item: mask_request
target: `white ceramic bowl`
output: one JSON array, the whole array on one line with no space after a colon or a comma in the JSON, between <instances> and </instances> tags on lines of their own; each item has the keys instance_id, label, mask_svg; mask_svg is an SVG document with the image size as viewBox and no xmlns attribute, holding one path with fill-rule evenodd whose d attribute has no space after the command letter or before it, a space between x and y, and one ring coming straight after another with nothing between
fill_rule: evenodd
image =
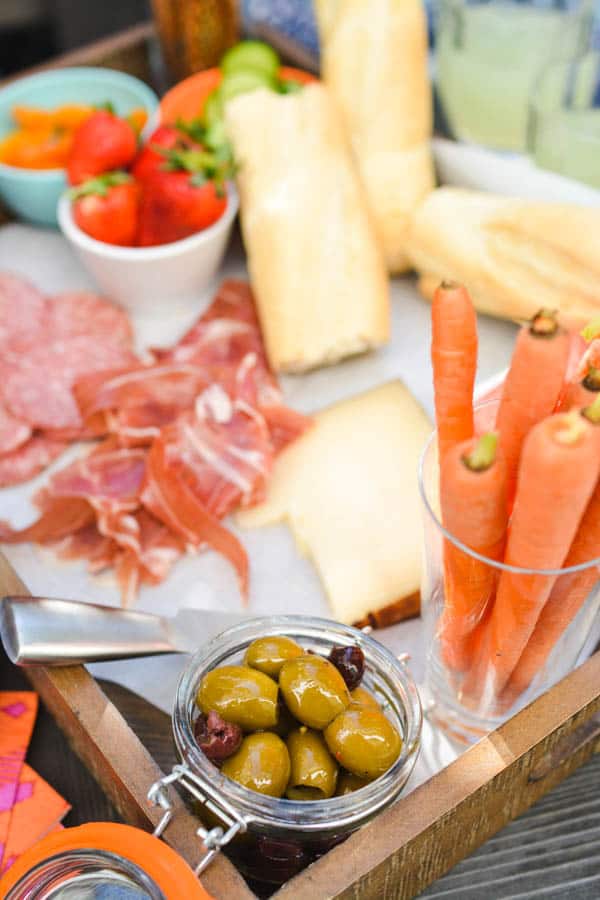
<instances>
[{"instance_id":1,"label":"white ceramic bowl","mask_svg":"<svg viewBox=\"0 0 600 900\"><path fill-rule=\"evenodd\" d=\"M72 216L71 201L65 193L58 203L58 220L60 228L99 287L106 295L134 313L158 316L177 311L192 310L197 306L201 295L215 275L222 262L239 204L235 186L229 184L227 206L221 218L209 228L182 240L154 247L122 247L98 241L84 233L76 224Z\"/></svg>"}]
</instances>

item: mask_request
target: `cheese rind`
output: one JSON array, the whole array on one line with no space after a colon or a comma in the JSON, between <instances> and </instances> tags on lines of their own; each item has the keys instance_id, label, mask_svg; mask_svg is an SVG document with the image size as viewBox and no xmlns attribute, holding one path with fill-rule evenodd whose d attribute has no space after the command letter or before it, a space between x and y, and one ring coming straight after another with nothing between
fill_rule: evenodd
<instances>
[{"instance_id":1,"label":"cheese rind","mask_svg":"<svg viewBox=\"0 0 600 900\"><path fill-rule=\"evenodd\" d=\"M291 529L300 552L313 559L337 620L352 623L419 590L421 563L420 499L418 489L418 460L431 429L429 419L402 383L394 381L339 403L315 415L315 426L277 457L265 503L239 513L236 520L244 527L262 526L285 521Z\"/></svg>"}]
</instances>

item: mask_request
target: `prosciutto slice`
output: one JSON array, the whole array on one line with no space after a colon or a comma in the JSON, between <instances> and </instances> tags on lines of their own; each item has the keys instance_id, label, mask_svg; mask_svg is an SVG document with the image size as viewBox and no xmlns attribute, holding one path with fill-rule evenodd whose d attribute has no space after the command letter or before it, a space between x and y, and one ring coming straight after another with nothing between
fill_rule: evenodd
<instances>
[{"instance_id":1,"label":"prosciutto slice","mask_svg":"<svg viewBox=\"0 0 600 900\"><path fill-rule=\"evenodd\" d=\"M248 589L248 559L244 548L235 536L224 527L200 502L182 477L177 466L169 464L165 446L160 440L152 445L148 458L146 482L141 497L144 507L193 548L209 547L226 557L236 570L242 596L247 599Z\"/></svg>"},{"instance_id":2,"label":"prosciutto slice","mask_svg":"<svg viewBox=\"0 0 600 900\"><path fill-rule=\"evenodd\" d=\"M236 508L261 501L277 452L311 425L310 420L284 406L280 388L267 363L251 290L243 281L224 282L211 306L173 348L153 351L151 362L139 360L131 351L131 329L125 313L90 293L68 293L45 299L22 280L0 275L0 315L7 297L30 311L30 325L22 329L14 315L0 336L0 484L21 480L45 465L71 441L97 439L89 452L53 474L33 499L41 512L37 520L21 530L0 521L0 541L34 541L52 548L61 559L86 560L90 572L113 568L125 606L132 603L141 585L159 584L183 554L209 548L226 557L236 572L242 597L247 599L249 570L245 548L221 521Z\"/></svg>"}]
</instances>

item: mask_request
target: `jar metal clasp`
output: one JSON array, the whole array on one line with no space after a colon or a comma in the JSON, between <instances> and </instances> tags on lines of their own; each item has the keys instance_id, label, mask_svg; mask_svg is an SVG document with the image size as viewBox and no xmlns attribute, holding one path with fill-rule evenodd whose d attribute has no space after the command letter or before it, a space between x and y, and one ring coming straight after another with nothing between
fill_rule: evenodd
<instances>
[{"instance_id":1,"label":"jar metal clasp","mask_svg":"<svg viewBox=\"0 0 600 900\"><path fill-rule=\"evenodd\" d=\"M203 853L194 871L198 876L204 871L222 849L239 833L246 832L250 819L237 812L234 807L221 797L215 787L202 777L192 772L186 764L179 764L174 766L171 772L154 783L148 792L147 799L152 805L162 807L164 814L153 832L156 837L161 837L174 815L174 807L166 789L171 785L178 784L222 821L224 827L218 826L208 830L201 825L196 832L202 843Z\"/></svg>"}]
</instances>

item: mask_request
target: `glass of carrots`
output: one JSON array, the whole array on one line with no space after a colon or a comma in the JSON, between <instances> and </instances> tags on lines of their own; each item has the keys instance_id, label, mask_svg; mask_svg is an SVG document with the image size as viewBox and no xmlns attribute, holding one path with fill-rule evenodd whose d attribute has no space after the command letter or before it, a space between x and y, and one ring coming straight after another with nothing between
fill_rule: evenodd
<instances>
[{"instance_id":1,"label":"glass of carrots","mask_svg":"<svg viewBox=\"0 0 600 900\"><path fill-rule=\"evenodd\" d=\"M566 327L554 311L542 310L519 330L511 365L498 396L479 405L472 403L477 351L476 317L467 291L460 285L441 284L432 303L432 357L437 427L423 453L419 475L424 519L425 554L421 596L427 649L426 680L431 718L455 739L468 743L483 736L569 672L593 647L600 625L600 321L588 332L589 348L578 332Z\"/></svg>"}]
</instances>

